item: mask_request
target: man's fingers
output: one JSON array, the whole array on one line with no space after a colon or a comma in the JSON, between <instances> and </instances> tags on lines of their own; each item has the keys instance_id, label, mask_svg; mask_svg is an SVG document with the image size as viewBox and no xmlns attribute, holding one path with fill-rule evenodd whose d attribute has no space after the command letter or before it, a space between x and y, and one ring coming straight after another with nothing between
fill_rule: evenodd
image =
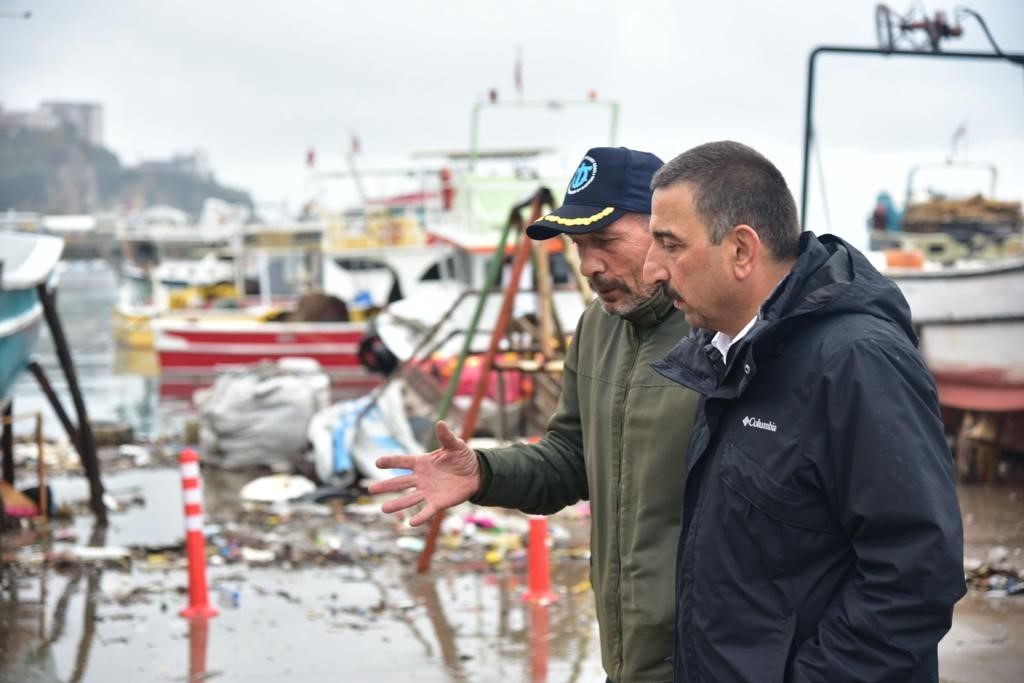
<instances>
[{"instance_id":1,"label":"man's fingers","mask_svg":"<svg viewBox=\"0 0 1024 683\"><path fill-rule=\"evenodd\" d=\"M389 479L372 483L368 489L371 494L376 494L388 492L400 491L415 485L415 479L414 475L403 475Z\"/></svg>"},{"instance_id":2,"label":"man's fingers","mask_svg":"<svg viewBox=\"0 0 1024 683\"><path fill-rule=\"evenodd\" d=\"M381 469L405 469L410 470L414 469L416 460L421 456L413 455L391 455L379 457L375 462L376 466Z\"/></svg>"},{"instance_id":3,"label":"man's fingers","mask_svg":"<svg viewBox=\"0 0 1024 683\"><path fill-rule=\"evenodd\" d=\"M382 511L386 513L396 512L413 506L418 504L424 500L423 494L417 490L387 501L382 506Z\"/></svg>"},{"instance_id":4,"label":"man's fingers","mask_svg":"<svg viewBox=\"0 0 1024 683\"><path fill-rule=\"evenodd\" d=\"M418 526L431 519L437 511L433 504L428 503L425 507L413 516L410 520L410 525L414 527Z\"/></svg>"},{"instance_id":5,"label":"man's fingers","mask_svg":"<svg viewBox=\"0 0 1024 683\"><path fill-rule=\"evenodd\" d=\"M444 449L460 449L465 446L464 442L453 434L445 422L440 421L436 424L435 431L440 446Z\"/></svg>"}]
</instances>

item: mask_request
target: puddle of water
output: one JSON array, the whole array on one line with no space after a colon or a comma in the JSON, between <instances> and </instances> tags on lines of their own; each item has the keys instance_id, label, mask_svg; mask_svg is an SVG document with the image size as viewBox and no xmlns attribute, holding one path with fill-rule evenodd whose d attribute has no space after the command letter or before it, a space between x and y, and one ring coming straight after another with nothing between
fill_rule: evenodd
<instances>
[{"instance_id":1,"label":"puddle of water","mask_svg":"<svg viewBox=\"0 0 1024 683\"><path fill-rule=\"evenodd\" d=\"M203 628L177 616L187 604L187 572L178 565L136 559L130 570L99 566L12 566L0 595L0 683L95 681L277 681L392 681L463 682L484 680L567 681L603 681L592 594L575 588L588 578L588 561L563 555L552 563L552 583L563 599L548 608L534 608L521 601L526 576L522 562L493 571L480 561L484 550L473 547L436 559L430 575L415 574L416 552L398 552L394 519L327 515L266 526L266 517L241 517L237 491L252 475L204 469L204 495L210 523L243 528L243 534L259 540L269 533L303 548L321 531L349 542L372 544L375 554L359 561L309 559L292 569L283 560L268 568L229 564L208 567L211 602L222 612ZM111 515L107 530L92 530L88 514L74 519L75 545L164 547L181 544L184 526L179 472L175 467L109 473L103 477L109 492L141 497L146 503ZM85 499L89 493L84 479L61 477L51 482L58 500ZM586 539L587 520L572 520L571 539ZM65 542L43 543L39 549L61 550Z\"/></svg>"},{"instance_id":2,"label":"puddle of water","mask_svg":"<svg viewBox=\"0 0 1024 683\"><path fill-rule=\"evenodd\" d=\"M446 567L427 577L415 575L408 563L388 561L372 567L345 566L294 571L277 568L211 568L211 594L222 614L208 622L203 644L201 629L176 615L185 604L185 572L53 571L17 581L0 604L3 634L0 638L0 681L184 681L192 674L194 680L255 681L415 680L433 682L495 680L556 681L603 680L590 593L572 594L567 589L587 575L585 561L557 569L552 582L563 590L564 599L549 608L533 608L520 601L522 576L458 571Z\"/></svg>"},{"instance_id":3,"label":"puddle of water","mask_svg":"<svg viewBox=\"0 0 1024 683\"><path fill-rule=\"evenodd\" d=\"M106 491L118 499L138 499L142 503L134 503L123 512L110 512L106 538L107 546L163 547L181 545L184 537L184 517L181 490L181 475L177 468L131 470L105 473L102 477ZM59 477L49 481L58 505L72 501L87 501L89 497L88 481L83 477ZM80 539L88 539L93 522L91 515L85 514L74 518L73 527Z\"/></svg>"},{"instance_id":4,"label":"puddle of water","mask_svg":"<svg viewBox=\"0 0 1024 683\"><path fill-rule=\"evenodd\" d=\"M943 683L1019 683L1024 677L1024 597L993 598L980 593L970 592L956 607L952 628L939 645L940 676Z\"/></svg>"}]
</instances>

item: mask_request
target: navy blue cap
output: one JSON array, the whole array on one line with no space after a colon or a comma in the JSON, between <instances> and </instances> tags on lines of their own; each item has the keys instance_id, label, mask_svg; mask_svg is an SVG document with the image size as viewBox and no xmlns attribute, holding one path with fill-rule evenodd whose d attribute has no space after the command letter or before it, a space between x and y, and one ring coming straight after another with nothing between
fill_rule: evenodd
<instances>
[{"instance_id":1,"label":"navy blue cap","mask_svg":"<svg viewBox=\"0 0 1024 683\"><path fill-rule=\"evenodd\" d=\"M562 233L581 234L596 231L610 224L626 213L651 214L651 192L650 185L653 175L664 163L654 154L624 148L599 147L590 149L582 159L569 182L562 206L527 227L527 235L534 240L544 240Z\"/></svg>"}]
</instances>

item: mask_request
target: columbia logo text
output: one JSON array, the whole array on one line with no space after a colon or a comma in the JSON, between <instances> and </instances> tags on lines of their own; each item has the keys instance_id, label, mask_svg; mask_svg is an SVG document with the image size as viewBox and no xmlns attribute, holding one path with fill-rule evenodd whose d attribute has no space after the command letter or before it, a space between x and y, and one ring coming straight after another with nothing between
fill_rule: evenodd
<instances>
[{"instance_id":1,"label":"columbia logo text","mask_svg":"<svg viewBox=\"0 0 1024 683\"><path fill-rule=\"evenodd\" d=\"M756 428L772 432L777 432L777 427L775 423L771 421L764 421L759 418L746 416L741 423L745 426Z\"/></svg>"}]
</instances>

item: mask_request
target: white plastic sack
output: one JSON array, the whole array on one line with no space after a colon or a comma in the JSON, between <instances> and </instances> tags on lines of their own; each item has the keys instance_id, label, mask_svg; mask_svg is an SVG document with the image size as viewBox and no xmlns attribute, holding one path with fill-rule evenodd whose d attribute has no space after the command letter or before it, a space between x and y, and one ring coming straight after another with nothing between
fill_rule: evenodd
<instances>
[{"instance_id":1,"label":"white plastic sack","mask_svg":"<svg viewBox=\"0 0 1024 683\"><path fill-rule=\"evenodd\" d=\"M242 469L262 465L279 469L291 467L307 449L306 430L312 416L329 402L329 379L312 359L305 359L313 364L296 364L294 359L286 359L290 362L274 365L260 365L219 376L211 389L196 392L195 398L200 422L200 444L205 461L229 469Z\"/></svg>"}]
</instances>

